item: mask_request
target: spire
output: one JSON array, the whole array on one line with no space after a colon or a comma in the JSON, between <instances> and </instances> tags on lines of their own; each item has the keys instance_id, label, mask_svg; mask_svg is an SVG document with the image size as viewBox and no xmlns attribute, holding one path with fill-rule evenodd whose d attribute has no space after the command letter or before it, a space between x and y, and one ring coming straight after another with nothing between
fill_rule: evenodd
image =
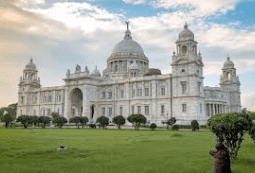
<instances>
[{"instance_id":1,"label":"spire","mask_svg":"<svg viewBox=\"0 0 255 173\"><path fill-rule=\"evenodd\" d=\"M125 31L125 35L124 39L128 40L131 39L132 41L131 33L129 29L129 23L131 22L126 22L127 26L127 30Z\"/></svg>"},{"instance_id":2,"label":"spire","mask_svg":"<svg viewBox=\"0 0 255 173\"><path fill-rule=\"evenodd\" d=\"M227 59L229 62L230 59L229 54L227 54Z\"/></svg>"},{"instance_id":3,"label":"spire","mask_svg":"<svg viewBox=\"0 0 255 173\"><path fill-rule=\"evenodd\" d=\"M31 56L30 63L33 63L33 60Z\"/></svg>"},{"instance_id":4,"label":"spire","mask_svg":"<svg viewBox=\"0 0 255 173\"><path fill-rule=\"evenodd\" d=\"M188 29L187 21L186 23L185 21L184 29Z\"/></svg>"}]
</instances>

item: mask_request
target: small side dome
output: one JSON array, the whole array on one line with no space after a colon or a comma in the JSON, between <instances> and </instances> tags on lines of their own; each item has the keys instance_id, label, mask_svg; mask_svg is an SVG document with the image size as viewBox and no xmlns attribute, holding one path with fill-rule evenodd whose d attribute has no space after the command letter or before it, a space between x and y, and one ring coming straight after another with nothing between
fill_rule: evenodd
<instances>
[{"instance_id":1,"label":"small side dome","mask_svg":"<svg viewBox=\"0 0 255 173\"><path fill-rule=\"evenodd\" d=\"M184 28L179 34L179 39L180 41L190 39L194 40L194 36L193 32L188 29L188 27L187 23L185 23Z\"/></svg>"},{"instance_id":2,"label":"small side dome","mask_svg":"<svg viewBox=\"0 0 255 173\"><path fill-rule=\"evenodd\" d=\"M29 63L26 65L26 69L32 70L36 70L36 66L33 62L32 58L31 58Z\"/></svg>"},{"instance_id":3,"label":"small side dome","mask_svg":"<svg viewBox=\"0 0 255 173\"><path fill-rule=\"evenodd\" d=\"M234 63L229 59L231 58L227 57L227 61L224 63L223 68L223 69L234 68Z\"/></svg>"},{"instance_id":4,"label":"small side dome","mask_svg":"<svg viewBox=\"0 0 255 173\"><path fill-rule=\"evenodd\" d=\"M97 65L96 67L91 74L93 76L99 76L100 78L101 74L100 72L97 68Z\"/></svg>"}]
</instances>

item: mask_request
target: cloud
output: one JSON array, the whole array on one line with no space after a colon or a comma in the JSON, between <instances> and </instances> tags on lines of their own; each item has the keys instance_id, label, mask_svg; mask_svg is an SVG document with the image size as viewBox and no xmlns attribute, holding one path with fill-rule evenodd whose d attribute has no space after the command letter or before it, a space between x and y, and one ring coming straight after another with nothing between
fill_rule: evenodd
<instances>
[{"instance_id":1,"label":"cloud","mask_svg":"<svg viewBox=\"0 0 255 173\"><path fill-rule=\"evenodd\" d=\"M242 108L246 107L249 111L254 111L255 113L255 92L253 91L245 91L241 93L241 105L243 105Z\"/></svg>"},{"instance_id":2,"label":"cloud","mask_svg":"<svg viewBox=\"0 0 255 173\"><path fill-rule=\"evenodd\" d=\"M123 0L125 3L130 4L142 4L146 2L146 0Z\"/></svg>"},{"instance_id":3,"label":"cloud","mask_svg":"<svg viewBox=\"0 0 255 173\"><path fill-rule=\"evenodd\" d=\"M214 15L217 13L225 13L230 10L234 10L236 5L241 1L237 0L224 0L226 1L218 0L205 0L207 1L201 0L181 0L177 1L169 0L156 0L152 2L151 1L151 5L157 8L167 8L165 9L174 8L182 11L186 11L190 12L191 15L199 16Z\"/></svg>"}]
</instances>

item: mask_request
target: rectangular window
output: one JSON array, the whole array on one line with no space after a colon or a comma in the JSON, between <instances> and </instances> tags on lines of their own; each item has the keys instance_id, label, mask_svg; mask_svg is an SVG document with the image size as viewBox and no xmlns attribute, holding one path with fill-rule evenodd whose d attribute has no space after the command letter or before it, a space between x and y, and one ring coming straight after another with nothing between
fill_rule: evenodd
<instances>
[{"instance_id":1,"label":"rectangular window","mask_svg":"<svg viewBox=\"0 0 255 173\"><path fill-rule=\"evenodd\" d=\"M124 108L120 107L120 115L124 114L123 113L123 109Z\"/></svg>"},{"instance_id":2,"label":"rectangular window","mask_svg":"<svg viewBox=\"0 0 255 173\"><path fill-rule=\"evenodd\" d=\"M132 114L134 114L135 110L134 112L135 107L133 105L132 108Z\"/></svg>"},{"instance_id":3,"label":"rectangular window","mask_svg":"<svg viewBox=\"0 0 255 173\"><path fill-rule=\"evenodd\" d=\"M109 116L113 115L112 114L112 107L110 107L109 110Z\"/></svg>"},{"instance_id":4,"label":"rectangular window","mask_svg":"<svg viewBox=\"0 0 255 173\"><path fill-rule=\"evenodd\" d=\"M137 109L137 113L140 114L141 114L141 106L138 106Z\"/></svg>"},{"instance_id":5,"label":"rectangular window","mask_svg":"<svg viewBox=\"0 0 255 173\"><path fill-rule=\"evenodd\" d=\"M124 92L125 91L121 90L121 98L124 98Z\"/></svg>"},{"instance_id":6,"label":"rectangular window","mask_svg":"<svg viewBox=\"0 0 255 173\"><path fill-rule=\"evenodd\" d=\"M187 111L187 107L186 104L182 104L182 112L186 112Z\"/></svg>"},{"instance_id":7,"label":"rectangular window","mask_svg":"<svg viewBox=\"0 0 255 173\"><path fill-rule=\"evenodd\" d=\"M109 99L113 98L112 97L112 92L109 92Z\"/></svg>"},{"instance_id":8,"label":"rectangular window","mask_svg":"<svg viewBox=\"0 0 255 173\"><path fill-rule=\"evenodd\" d=\"M161 115L164 115L165 111L165 109L164 105L161 105Z\"/></svg>"},{"instance_id":9,"label":"rectangular window","mask_svg":"<svg viewBox=\"0 0 255 173\"><path fill-rule=\"evenodd\" d=\"M164 96L165 94L165 88L161 88L161 95Z\"/></svg>"},{"instance_id":10,"label":"rectangular window","mask_svg":"<svg viewBox=\"0 0 255 173\"><path fill-rule=\"evenodd\" d=\"M21 96L21 103L24 103L24 98L25 97Z\"/></svg>"},{"instance_id":11,"label":"rectangular window","mask_svg":"<svg viewBox=\"0 0 255 173\"><path fill-rule=\"evenodd\" d=\"M137 89L137 96L142 96L142 89Z\"/></svg>"},{"instance_id":12,"label":"rectangular window","mask_svg":"<svg viewBox=\"0 0 255 173\"><path fill-rule=\"evenodd\" d=\"M105 113L105 108L102 108L102 114L104 117Z\"/></svg>"},{"instance_id":13,"label":"rectangular window","mask_svg":"<svg viewBox=\"0 0 255 173\"><path fill-rule=\"evenodd\" d=\"M43 116L45 116L45 109L43 109Z\"/></svg>"},{"instance_id":14,"label":"rectangular window","mask_svg":"<svg viewBox=\"0 0 255 173\"><path fill-rule=\"evenodd\" d=\"M133 89L132 96L135 97L135 89Z\"/></svg>"},{"instance_id":15,"label":"rectangular window","mask_svg":"<svg viewBox=\"0 0 255 173\"><path fill-rule=\"evenodd\" d=\"M201 82L198 82L198 93L200 94Z\"/></svg>"},{"instance_id":16,"label":"rectangular window","mask_svg":"<svg viewBox=\"0 0 255 173\"><path fill-rule=\"evenodd\" d=\"M59 102L61 102L61 95L59 95Z\"/></svg>"},{"instance_id":17,"label":"rectangular window","mask_svg":"<svg viewBox=\"0 0 255 173\"><path fill-rule=\"evenodd\" d=\"M47 115L50 116L51 112L51 110L49 108L48 111Z\"/></svg>"},{"instance_id":18,"label":"rectangular window","mask_svg":"<svg viewBox=\"0 0 255 173\"><path fill-rule=\"evenodd\" d=\"M49 96L49 102L51 102L51 96Z\"/></svg>"},{"instance_id":19,"label":"rectangular window","mask_svg":"<svg viewBox=\"0 0 255 173\"><path fill-rule=\"evenodd\" d=\"M102 99L105 99L105 92L103 92L102 95Z\"/></svg>"},{"instance_id":20,"label":"rectangular window","mask_svg":"<svg viewBox=\"0 0 255 173\"><path fill-rule=\"evenodd\" d=\"M145 96L149 96L149 88L145 88Z\"/></svg>"},{"instance_id":21,"label":"rectangular window","mask_svg":"<svg viewBox=\"0 0 255 173\"><path fill-rule=\"evenodd\" d=\"M181 82L182 89L182 93L183 95L186 91L186 82Z\"/></svg>"},{"instance_id":22,"label":"rectangular window","mask_svg":"<svg viewBox=\"0 0 255 173\"><path fill-rule=\"evenodd\" d=\"M115 65L115 72L119 71L118 70L118 65Z\"/></svg>"},{"instance_id":23,"label":"rectangular window","mask_svg":"<svg viewBox=\"0 0 255 173\"><path fill-rule=\"evenodd\" d=\"M145 106L145 115L149 115L149 106Z\"/></svg>"},{"instance_id":24,"label":"rectangular window","mask_svg":"<svg viewBox=\"0 0 255 173\"><path fill-rule=\"evenodd\" d=\"M200 104L200 113L202 113L202 104Z\"/></svg>"}]
</instances>

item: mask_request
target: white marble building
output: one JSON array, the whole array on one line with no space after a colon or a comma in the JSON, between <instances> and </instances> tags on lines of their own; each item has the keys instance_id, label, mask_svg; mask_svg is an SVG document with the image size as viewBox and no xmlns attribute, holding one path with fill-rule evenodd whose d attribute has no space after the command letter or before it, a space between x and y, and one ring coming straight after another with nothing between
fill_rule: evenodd
<instances>
[{"instance_id":1,"label":"white marble building","mask_svg":"<svg viewBox=\"0 0 255 173\"><path fill-rule=\"evenodd\" d=\"M84 72L78 64L74 73L67 70L64 86L54 87L41 87L36 66L31 59L24 69L23 75L20 79L19 84L17 117L23 114L30 115L40 115L50 116L51 112L58 112L68 119L74 116L86 116L91 120L96 120L97 117L104 115L111 119L115 116L120 115L127 117L134 113L140 113L146 116L149 121L159 124L164 120L174 117L178 120L177 123L182 124L190 124L190 121L196 119L201 124L205 124L207 119L212 115L224 112L241 112L240 93L240 83L234 67L234 63L228 57L222 68L222 75L220 79L220 87L204 87L203 76L203 61L200 53L197 53L197 43L194 39L194 35L188 28L187 23L179 34L179 38L176 42L176 52L173 52L172 59L172 74L161 74L160 69L153 69L149 68L149 60L145 55L141 46L136 42L132 40L131 33L127 26L124 39L117 44L113 49L112 53L107 60L107 67L102 74L95 68L91 73L86 66Z\"/></svg>"}]
</instances>

